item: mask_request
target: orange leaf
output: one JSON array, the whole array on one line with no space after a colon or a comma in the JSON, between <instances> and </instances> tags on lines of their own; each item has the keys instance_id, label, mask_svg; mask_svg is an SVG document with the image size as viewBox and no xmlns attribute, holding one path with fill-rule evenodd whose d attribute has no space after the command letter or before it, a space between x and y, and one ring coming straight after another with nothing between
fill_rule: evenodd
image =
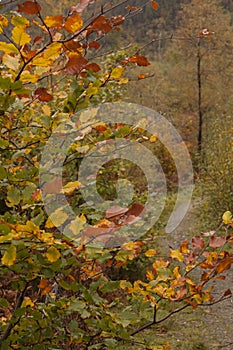
<instances>
[{"instance_id":1,"label":"orange leaf","mask_svg":"<svg viewBox=\"0 0 233 350\"><path fill-rule=\"evenodd\" d=\"M231 265L233 262L233 258L229 257L227 257L227 258L221 261L218 265L215 270L217 274L219 274L225 271L226 270L230 269Z\"/></svg>"},{"instance_id":2,"label":"orange leaf","mask_svg":"<svg viewBox=\"0 0 233 350\"><path fill-rule=\"evenodd\" d=\"M38 2L29 1L25 1L24 3L18 5L18 12L24 12L26 14L36 14L40 12L41 11L41 7Z\"/></svg>"},{"instance_id":3,"label":"orange leaf","mask_svg":"<svg viewBox=\"0 0 233 350\"><path fill-rule=\"evenodd\" d=\"M54 194L59 193L62 189L63 187L61 182L59 178L55 178L55 179L49 181L45 184L43 189L46 193L47 194Z\"/></svg>"},{"instance_id":4,"label":"orange leaf","mask_svg":"<svg viewBox=\"0 0 233 350\"><path fill-rule=\"evenodd\" d=\"M151 4L152 8L156 11L157 11L159 7L157 2L156 1L152 1Z\"/></svg>"},{"instance_id":5,"label":"orange leaf","mask_svg":"<svg viewBox=\"0 0 233 350\"><path fill-rule=\"evenodd\" d=\"M83 25L83 21L80 15L76 13L69 17L68 17L64 24L64 29L65 29L69 32L73 34L74 33L81 29Z\"/></svg>"}]
</instances>

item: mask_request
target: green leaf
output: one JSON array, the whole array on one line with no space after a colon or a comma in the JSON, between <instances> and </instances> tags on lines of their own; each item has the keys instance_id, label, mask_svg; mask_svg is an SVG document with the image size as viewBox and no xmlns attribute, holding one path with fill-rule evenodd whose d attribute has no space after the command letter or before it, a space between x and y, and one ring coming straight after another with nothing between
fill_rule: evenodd
<instances>
[{"instance_id":1,"label":"green leaf","mask_svg":"<svg viewBox=\"0 0 233 350\"><path fill-rule=\"evenodd\" d=\"M18 188L13 186L12 186L8 189L7 196L7 205L11 207L19 204L20 200L20 192Z\"/></svg>"},{"instance_id":2,"label":"green leaf","mask_svg":"<svg viewBox=\"0 0 233 350\"><path fill-rule=\"evenodd\" d=\"M12 266L14 263L16 259L16 247L14 245L10 245L6 251L5 252L1 260L4 265L8 266Z\"/></svg>"},{"instance_id":3,"label":"green leaf","mask_svg":"<svg viewBox=\"0 0 233 350\"><path fill-rule=\"evenodd\" d=\"M100 288L101 292L105 293L109 293L114 291L118 289L120 285L120 281L109 281L107 282Z\"/></svg>"},{"instance_id":4,"label":"green leaf","mask_svg":"<svg viewBox=\"0 0 233 350\"><path fill-rule=\"evenodd\" d=\"M7 173L4 167L2 166L0 166L0 180L2 180L6 178L7 178Z\"/></svg>"}]
</instances>

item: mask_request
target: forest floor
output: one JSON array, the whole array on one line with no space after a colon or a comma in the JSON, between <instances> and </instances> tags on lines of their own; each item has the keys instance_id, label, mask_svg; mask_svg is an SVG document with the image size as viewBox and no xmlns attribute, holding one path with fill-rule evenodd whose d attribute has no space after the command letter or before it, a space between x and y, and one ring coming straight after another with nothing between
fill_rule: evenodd
<instances>
[{"instance_id":1,"label":"forest floor","mask_svg":"<svg viewBox=\"0 0 233 350\"><path fill-rule=\"evenodd\" d=\"M159 338L164 337L165 342L168 341L171 346L171 350L233 350L233 296L227 300L209 307L200 307L194 310L191 308L181 313L176 315L171 319L167 321L163 328L157 330L157 335ZM178 228L166 237L166 244L162 244L162 246L166 246L170 245L176 249L181 241L185 239L189 239L194 235L198 235L200 231L198 225L199 220L196 210L196 201L194 200L190 210ZM216 281L214 289L215 293L220 296L229 288L233 291L233 268L232 268L226 272L226 279L222 281Z\"/></svg>"}]
</instances>

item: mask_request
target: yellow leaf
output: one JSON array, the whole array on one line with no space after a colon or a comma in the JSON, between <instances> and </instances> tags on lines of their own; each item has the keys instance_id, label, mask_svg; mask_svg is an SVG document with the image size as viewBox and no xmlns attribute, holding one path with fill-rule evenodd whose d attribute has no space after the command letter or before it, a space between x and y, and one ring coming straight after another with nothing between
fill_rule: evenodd
<instances>
[{"instance_id":1,"label":"yellow leaf","mask_svg":"<svg viewBox=\"0 0 233 350\"><path fill-rule=\"evenodd\" d=\"M50 115L51 117L51 107L47 105L44 105L42 108L44 114L49 117Z\"/></svg>"},{"instance_id":2,"label":"yellow leaf","mask_svg":"<svg viewBox=\"0 0 233 350\"><path fill-rule=\"evenodd\" d=\"M70 227L69 227L72 232L75 236L78 235L83 228L86 222L86 219L84 215L82 214L79 218L78 216L74 219L76 220L71 221Z\"/></svg>"},{"instance_id":3,"label":"yellow leaf","mask_svg":"<svg viewBox=\"0 0 233 350\"><path fill-rule=\"evenodd\" d=\"M155 277L153 273L151 272L153 271L147 271L146 276L149 281L151 281L155 279Z\"/></svg>"},{"instance_id":4,"label":"yellow leaf","mask_svg":"<svg viewBox=\"0 0 233 350\"><path fill-rule=\"evenodd\" d=\"M120 78L118 82L118 85L127 84L129 81L130 80L126 77L122 78Z\"/></svg>"},{"instance_id":5,"label":"yellow leaf","mask_svg":"<svg viewBox=\"0 0 233 350\"><path fill-rule=\"evenodd\" d=\"M18 70L20 64L19 59L19 57L17 56L11 56L7 54L5 54L4 56L3 54L2 60L3 64L7 66L9 68L15 71Z\"/></svg>"},{"instance_id":6,"label":"yellow leaf","mask_svg":"<svg viewBox=\"0 0 233 350\"><path fill-rule=\"evenodd\" d=\"M29 43L31 40L31 39L30 35L27 34L25 30L25 27L19 26L15 27L14 27L12 31L12 38L15 43L20 46L22 46Z\"/></svg>"},{"instance_id":7,"label":"yellow leaf","mask_svg":"<svg viewBox=\"0 0 233 350\"><path fill-rule=\"evenodd\" d=\"M9 53L18 53L18 50L16 46L10 43L0 42L0 51L3 51L8 54Z\"/></svg>"},{"instance_id":8,"label":"yellow leaf","mask_svg":"<svg viewBox=\"0 0 233 350\"><path fill-rule=\"evenodd\" d=\"M6 251L5 252L1 260L4 265L8 266L12 266L14 263L16 259L16 247L14 245L10 245Z\"/></svg>"},{"instance_id":9,"label":"yellow leaf","mask_svg":"<svg viewBox=\"0 0 233 350\"><path fill-rule=\"evenodd\" d=\"M0 238L0 243L4 243L5 241L12 240L13 236L11 232L10 232L6 235L1 235Z\"/></svg>"},{"instance_id":10,"label":"yellow leaf","mask_svg":"<svg viewBox=\"0 0 233 350\"><path fill-rule=\"evenodd\" d=\"M50 68L45 71L48 71L50 69L52 64L53 64L53 60L47 59L46 59L43 57L37 57L35 58L34 58L32 62L34 64L32 65L43 67L47 67L48 69L48 67ZM36 74L39 74L37 71Z\"/></svg>"},{"instance_id":11,"label":"yellow leaf","mask_svg":"<svg viewBox=\"0 0 233 350\"><path fill-rule=\"evenodd\" d=\"M145 254L146 257L151 257L155 256L158 252L154 249L150 249L146 251Z\"/></svg>"},{"instance_id":12,"label":"yellow leaf","mask_svg":"<svg viewBox=\"0 0 233 350\"><path fill-rule=\"evenodd\" d=\"M53 43L45 50L43 57L46 59L53 59L53 60L59 57L60 56L62 44L60 43L55 43L57 42Z\"/></svg>"},{"instance_id":13,"label":"yellow leaf","mask_svg":"<svg viewBox=\"0 0 233 350\"><path fill-rule=\"evenodd\" d=\"M54 247L49 247L46 253L45 254L48 260L53 263L54 262L55 262L59 259L61 255L59 251Z\"/></svg>"},{"instance_id":14,"label":"yellow leaf","mask_svg":"<svg viewBox=\"0 0 233 350\"><path fill-rule=\"evenodd\" d=\"M154 134L150 137L149 141L152 143L156 142L158 139L158 135L156 134L158 133Z\"/></svg>"},{"instance_id":15,"label":"yellow leaf","mask_svg":"<svg viewBox=\"0 0 233 350\"><path fill-rule=\"evenodd\" d=\"M22 307L27 307L28 306L33 307L34 306L34 302L28 297L24 297L23 304L22 302Z\"/></svg>"},{"instance_id":16,"label":"yellow leaf","mask_svg":"<svg viewBox=\"0 0 233 350\"><path fill-rule=\"evenodd\" d=\"M200 295L198 294L193 295L192 297L196 302L198 304L202 304L202 299Z\"/></svg>"},{"instance_id":17,"label":"yellow leaf","mask_svg":"<svg viewBox=\"0 0 233 350\"><path fill-rule=\"evenodd\" d=\"M125 68L121 67L117 67L113 69L110 76L112 79L119 79L122 75L125 70Z\"/></svg>"},{"instance_id":18,"label":"yellow leaf","mask_svg":"<svg viewBox=\"0 0 233 350\"><path fill-rule=\"evenodd\" d=\"M21 75L20 80L25 83L25 82L30 83L34 83L38 81L39 76L36 74L30 74L30 72L26 70L24 71L23 71Z\"/></svg>"},{"instance_id":19,"label":"yellow leaf","mask_svg":"<svg viewBox=\"0 0 233 350\"><path fill-rule=\"evenodd\" d=\"M181 262L184 261L184 257L180 251L178 250L170 250L170 256L175 259L176 259Z\"/></svg>"},{"instance_id":20,"label":"yellow leaf","mask_svg":"<svg viewBox=\"0 0 233 350\"><path fill-rule=\"evenodd\" d=\"M227 211L223 214L222 219L225 225L226 224L231 224L233 220L232 215L233 214L229 211Z\"/></svg>"},{"instance_id":21,"label":"yellow leaf","mask_svg":"<svg viewBox=\"0 0 233 350\"><path fill-rule=\"evenodd\" d=\"M57 227L61 226L67 219L68 218L68 214L63 211L63 208L58 208L55 212L50 215L46 222L45 227L48 228L52 228L56 226Z\"/></svg>"},{"instance_id":22,"label":"yellow leaf","mask_svg":"<svg viewBox=\"0 0 233 350\"><path fill-rule=\"evenodd\" d=\"M71 194L76 188L80 187L81 183L79 181L75 181L73 182L69 182L65 185L61 191L62 193L67 194Z\"/></svg>"}]
</instances>

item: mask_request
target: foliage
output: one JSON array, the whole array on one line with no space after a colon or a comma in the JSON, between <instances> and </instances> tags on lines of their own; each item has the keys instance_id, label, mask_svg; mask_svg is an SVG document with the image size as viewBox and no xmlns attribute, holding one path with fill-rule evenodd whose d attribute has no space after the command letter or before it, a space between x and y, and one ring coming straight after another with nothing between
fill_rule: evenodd
<instances>
[{"instance_id":1,"label":"foliage","mask_svg":"<svg viewBox=\"0 0 233 350\"><path fill-rule=\"evenodd\" d=\"M111 56L102 63L96 53L99 49L106 34L118 29L124 22L126 17L138 11L130 6L126 8L126 14L110 15L119 5L127 1L101 8L100 12L87 20L83 20L82 12L92 1L84 0L70 10L68 15L42 16L41 5L35 1L26 1L19 4L18 10L0 15L0 28L2 39L0 43L1 57L0 99L1 147L0 181L1 190L0 233L1 276L0 313L1 349L114 349L122 343L153 350L169 350L169 344L157 346L152 342L137 342L136 335L146 329L159 324L173 315L189 307L195 308L199 305L210 305L231 297L231 290L224 291L219 299L215 300L210 281L225 279L224 272L231 267L233 259L228 249L232 242L232 216L229 211L223 215L224 234L208 232L200 236L194 236L191 243L183 241L179 248L171 249L169 257L161 257L150 241L137 241L120 244L117 248L98 248L88 246L87 241L97 237L104 244L109 237L105 233L111 228L116 234L119 227L139 217L144 208L142 203L133 203L130 208L110 208L103 217L94 217L82 207L82 199L78 191L81 184L75 178L74 160L78 163L85 153L96 143L118 137L131 137L140 141L147 137L151 143L155 143L155 135L145 135L142 126L133 131L126 125L104 125L100 123L92 125L85 115L85 108L101 102L114 101L119 98L120 87L128 82L126 74L128 66L147 67L150 63L140 50L121 52ZM84 132L68 153L64 171L64 184L57 183L55 168L53 175L48 174L46 191L49 196L59 189L78 207L76 219L70 223L70 229L75 236L83 232L83 241L72 240L58 230L66 221L68 216L65 207L59 207L48 217L45 210L39 186L39 166L43 149L56 127L64 122L72 128L74 122L72 117L78 110L83 110L78 126ZM139 257L150 266L142 280L112 279L113 271L126 267ZM83 231L87 222L95 223L95 234ZM152 10L157 10L157 4L154 0L151 4Z\"/></svg>"}]
</instances>

